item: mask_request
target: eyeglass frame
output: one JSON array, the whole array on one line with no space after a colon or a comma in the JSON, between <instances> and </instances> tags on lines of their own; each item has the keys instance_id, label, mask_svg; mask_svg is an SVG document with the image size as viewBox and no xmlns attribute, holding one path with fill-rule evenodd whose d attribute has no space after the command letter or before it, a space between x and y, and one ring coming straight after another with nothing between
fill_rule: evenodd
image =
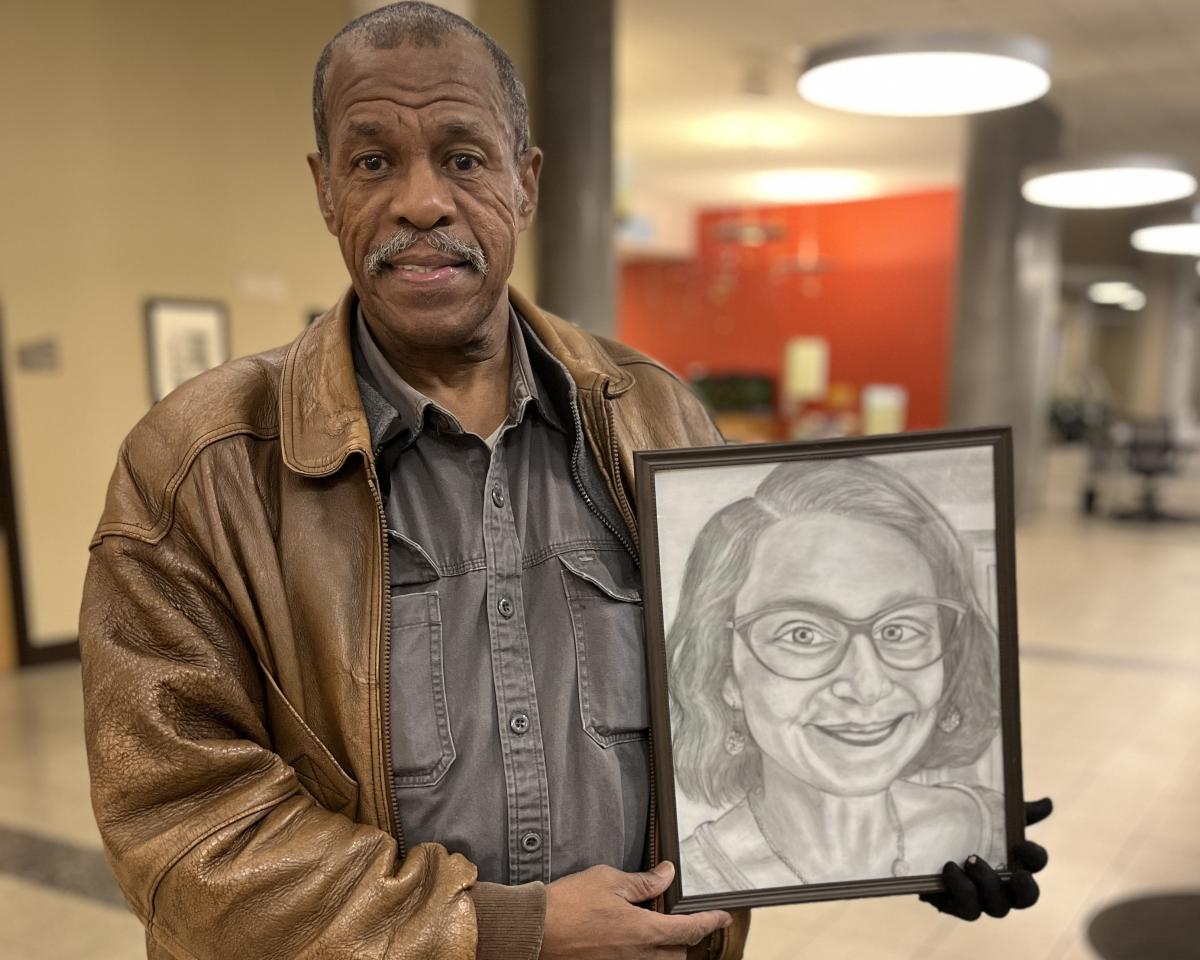
<instances>
[{"instance_id":1,"label":"eyeglass frame","mask_svg":"<svg viewBox=\"0 0 1200 960\"><path fill-rule=\"evenodd\" d=\"M801 681L821 679L835 672L845 660L852 640L859 635L866 636L879 662L888 669L908 673L926 669L946 658L946 645L958 636L970 610L970 605L952 599L919 597L897 602L867 618L849 618L823 604L812 604L817 610L847 626L850 631L840 655L827 669L810 677L790 677L777 671L765 662L744 632L744 627L771 613L794 609L794 603L769 605L726 622L726 626L742 641L758 663L769 672L783 679ZM899 610L919 604L932 604L954 610L959 615L953 630L942 642L942 649L937 657L920 666L908 667L892 665L882 656L870 631L870 627L879 620Z\"/></svg>"}]
</instances>

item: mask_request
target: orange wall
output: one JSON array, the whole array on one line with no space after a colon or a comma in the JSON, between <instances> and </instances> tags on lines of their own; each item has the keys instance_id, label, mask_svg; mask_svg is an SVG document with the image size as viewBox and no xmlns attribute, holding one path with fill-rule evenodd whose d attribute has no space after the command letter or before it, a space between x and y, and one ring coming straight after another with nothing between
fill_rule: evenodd
<instances>
[{"instance_id":1,"label":"orange wall","mask_svg":"<svg viewBox=\"0 0 1200 960\"><path fill-rule=\"evenodd\" d=\"M908 429L932 428L943 425L958 231L958 193L950 190L845 203L704 212L698 218L699 250L694 262L632 262L623 264L618 337L687 376L700 364L708 373L759 372L779 377L784 342L793 335L821 336L830 343L830 382L861 386L872 382L900 383L909 389ZM778 228L782 236L749 248L714 236L721 224L750 220ZM785 262L799 253L811 259L815 248L825 272L804 275L788 271Z\"/></svg>"}]
</instances>

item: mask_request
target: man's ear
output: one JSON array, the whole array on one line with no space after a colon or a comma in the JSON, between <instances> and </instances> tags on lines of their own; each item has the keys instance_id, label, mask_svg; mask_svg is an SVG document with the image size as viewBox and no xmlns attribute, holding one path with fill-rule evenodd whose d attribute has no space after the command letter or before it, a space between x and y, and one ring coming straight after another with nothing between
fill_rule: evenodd
<instances>
[{"instance_id":1,"label":"man's ear","mask_svg":"<svg viewBox=\"0 0 1200 960\"><path fill-rule=\"evenodd\" d=\"M532 147L526 154L519 174L521 187L524 192L525 198L518 209L517 223L519 232L525 231L532 223L537 209L539 194L539 181L543 158L543 154L539 147Z\"/></svg>"},{"instance_id":2,"label":"man's ear","mask_svg":"<svg viewBox=\"0 0 1200 960\"><path fill-rule=\"evenodd\" d=\"M327 166L322 160L319 153L314 152L307 155L307 161L314 180L320 210L329 232L336 236L335 219L333 210Z\"/></svg>"}]
</instances>

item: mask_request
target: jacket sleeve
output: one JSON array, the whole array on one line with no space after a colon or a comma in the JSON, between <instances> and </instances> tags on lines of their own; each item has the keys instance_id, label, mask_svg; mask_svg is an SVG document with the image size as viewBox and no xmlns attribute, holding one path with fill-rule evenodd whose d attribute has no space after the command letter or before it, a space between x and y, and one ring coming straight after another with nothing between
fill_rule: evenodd
<instances>
[{"instance_id":1,"label":"jacket sleeve","mask_svg":"<svg viewBox=\"0 0 1200 960\"><path fill-rule=\"evenodd\" d=\"M392 836L319 806L299 782L292 767L272 751L264 717L262 681L256 661L204 556L178 526L155 544L124 536L105 536L93 550L85 585L80 629L87 748L94 809L109 859L127 900L157 942L178 958L442 958L456 960L475 956L477 926L469 893L476 871L469 861L434 844L418 845L402 862Z\"/></svg>"}]
</instances>

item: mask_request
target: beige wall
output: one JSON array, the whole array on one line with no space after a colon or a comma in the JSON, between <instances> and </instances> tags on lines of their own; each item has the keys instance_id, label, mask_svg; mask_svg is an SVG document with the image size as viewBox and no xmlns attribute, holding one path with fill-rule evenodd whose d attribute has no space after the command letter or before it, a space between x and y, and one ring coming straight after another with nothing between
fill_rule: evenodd
<instances>
[{"instance_id":1,"label":"beige wall","mask_svg":"<svg viewBox=\"0 0 1200 960\"><path fill-rule=\"evenodd\" d=\"M214 0L164 3L158 0L62 0L5 4L0 25L0 172L0 301L4 306L8 387L30 632L35 644L74 636L87 551L120 440L149 406L143 303L148 296L213 298L229 305L232 355L252 353L291 340L301 331L307 310L329 306L348 282L338 249L319 218L304 157L311 150L310 73L325 42L352 14L343 0ZM509 47L523 73L530 64L529 0L484 0L479 22ZM18 347L47 337L57 341L60 365L54 372L22 371L14 365ZM531 257L522 251L513 282L534 290Z\"/></svg>"}]
</instances>

